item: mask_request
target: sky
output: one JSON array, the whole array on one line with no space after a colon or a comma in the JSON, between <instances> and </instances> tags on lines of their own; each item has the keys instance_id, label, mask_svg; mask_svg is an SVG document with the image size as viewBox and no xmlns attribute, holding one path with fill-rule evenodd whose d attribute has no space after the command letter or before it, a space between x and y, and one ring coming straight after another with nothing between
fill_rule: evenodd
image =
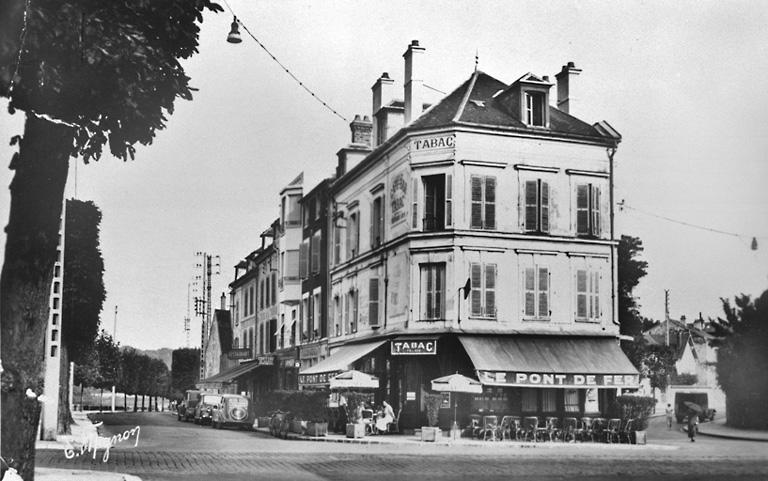
<instances>
[{"instance_id":1,"label":"sky","mask_svg":"<svg viewBox=\"0 0 768 481\"><path fill-rule=\"evenodd\" d=\"M768 288L768 89L764 88L768 71L768 5L759 1L581 1L577 2L457 1L304 1L227 0L241 21L300 81L345 118L371 114L371 85L386 70L402 90L403 54L413 38L425 48L425 84L449 93L472 74L477 53L479 69L508 84L528 72L553 77L568 60L583 70L578 79L581 96L572 113L590 123L606 120L624 136L615 158L615 197L628 207L616 210L616 233L641 237L645 249L641 257L649 263L648 274L635 290L642 316L664 318L664 292L669 289L671 317L717 317L722 311L720 300L744 293L756 296ZM204 15L199 53L183 63L196 91L193 102L177 100L174 114L150 146L138 146L136 160L124 162L107 155L95 163L72 162L66 196L95 201L102 211L101 240L107 293L101 325L112 334L116 318L118 342L146 349L185 347L184 319L198 251L220 256L221 274L213 277L214 306L234 277L234 264L260 245L259 235L278 215L278 191L303 171L306 191L335 170L336 152L350 141L349 126L305 91L244 31L241 45L225 43L233 16L229 12ZM23 117L8 115L5 102L0 102L0 158L9 163L13 151L4 140L22 132ZM0 189L0 219L7 224L10 193ZM193 318L190 345L200 345L200 320ZM13 172L1 169L0 185L9 186ZM751 237L757 237L758 250L750 250ZM441 95L431 90L429 101L438 101Z\"/></svg>"}]
</instances>

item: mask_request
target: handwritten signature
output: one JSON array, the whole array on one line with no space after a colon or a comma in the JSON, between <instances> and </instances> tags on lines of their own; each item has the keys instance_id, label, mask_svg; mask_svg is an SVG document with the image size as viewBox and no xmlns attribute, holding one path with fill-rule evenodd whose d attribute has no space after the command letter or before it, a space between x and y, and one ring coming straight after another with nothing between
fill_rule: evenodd
<instances>
[{"instance_id":1,"label":"handwritten signature","mask_svg":"<svg viewBox=\"0 0 768 481\"><path fill-rule=\"evenodd\" d=\"M100 449L105 451L102 457L102 462L107 462L109 458L111 448L120 442L125 441L135 435L135 442L134 447L138 446L140 434L140 426L136 427L117 434L111 437L102 437L95 433L83 439L79 448L74 447L68 440L64 452L66 459L72 459L88 453L92 453L92 458L96 459L97 453Z\"/></svg>"}]
</instances>

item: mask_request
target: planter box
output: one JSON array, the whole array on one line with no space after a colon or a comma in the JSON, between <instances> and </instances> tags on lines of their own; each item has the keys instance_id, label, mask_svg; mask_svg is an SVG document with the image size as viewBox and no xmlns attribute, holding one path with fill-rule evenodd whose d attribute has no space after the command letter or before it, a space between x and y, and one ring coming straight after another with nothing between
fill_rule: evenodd
<instances>
[{"instance_id":1,"label":"planter box","mask_svg":"<svg viewBox=\"0 0 768 481\"><path fill-rule=\"evenodd\" d=\"M299 434L303 434L305 432L307 423L306 421L297 420L293 420L290 424L290 428L291 432Z\"/></svg>"},{"instance_id":2,"label":"planter box","mask_svg":"<svg viewBox=\"0 0 768 481\"><path fill-rule=\"evenodd\" d=\"M645 431L635 431L635 444L641 445L645 445L647 441L647 432Z\"/></svg>"},{"instance_id":3,"label":"planter box","mask_svg":"<svg viewBox=\"0 0 768 481\"><path fill-rule=\"evenodd\" d=\"M328 431L328 422L307 422L306 435L318 437L321 436L326 436Z\"/></svg>"},{"instance_id":4,"label":"planter box","mask_svg":"<svg viewBox=\"0 0 768 481\"><path fill-rule=\"evenodd\" d=\"M270 418L268 417L258 417L257 420L259 429L260 428L270 427L269 426L270 422Z\"/></svg>"},{"instance_id":5,"label":"planter box","mask_svg":"<svg viewBox=\"0 0 768 481\"><path fill-rule=\"evenodd\" d=\"M346 437L351 438L363 438L365 434L365 425L361 423L348 423L346 426Z\"/></svg>"},{"instance_id":6,"label":"planter box","mask_svg":"<svg viewBox=\"0 0 768 481\"><path fill-rule=\"evenodd\" d=\"M436 427L421 427L421 441L426 442L435 442L438 438L442 436L440 428Z\"/></svg>"}]
</instances>

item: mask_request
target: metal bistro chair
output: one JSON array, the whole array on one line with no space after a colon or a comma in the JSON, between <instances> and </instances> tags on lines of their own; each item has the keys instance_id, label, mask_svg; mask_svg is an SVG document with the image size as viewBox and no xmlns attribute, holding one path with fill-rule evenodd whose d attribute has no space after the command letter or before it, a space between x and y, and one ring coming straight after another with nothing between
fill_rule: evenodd
<instances>
[{"instance_id":1,"label":"metal bistro chair","mask_svg":"<svg viewBox=\"0 0 768 481\"><path fill-rule=\"evenodd\" d=\"M478 437L482 428L481 424L482 416L477 414L471 414L469 417L469 425L466 430L467 433L470 438L474 438Z\"/></svg>"},{"instance_id":2,"label":"metal bistro chair","mask_svg":"<svg viewBox=\"0 0 768 481\"><path fill-rule=\"evenodd\" d=\"M365 425L364 430L366 435L371 435L375 434L375 426L373 416L373 410L369 409L362 409L362 423Z\"/></svg>"},{"instance_id":3,"label":"metal bistro chair","mask_svg":"<svg viewBox=\"0 0 768 481\"><path fill-rule=\"evenodd\" d=\"M538 441L538 432L537 434L538 426L538 417L535 416L523 417L523 426L524 440L530 440L534 442Z\"/></svg>"},{"instance_id":4,"label":"metal bistro chair","mask_svg":"<svg viewBox=\"0 0 768 481\"><path fill-rule=\"evenodd\" d=\"M577 438L584 442L588 438L592 441L594 441L593 422L592 417L582 417L578 425L577 430Z\"/></svg>"},{"instance_id":5,"label":"metal bistro chair","mask_svg":"<svg viewBox=\"0 0 768 481\"><path fill-rule=\"evenodd\" d=\"M583 429L578 427L578 420L574 417L567 417L563 419L562 436L562 442L574 442L580 436Z\"/></svg>"},{"instance_id":6,"label":"metal bistro chair","mask_svg":"<svg viewBox=\"0 0 768 481\"><path fill-rule=\"evenodd\" d=\"M632 434L635 429L636 419L628 419L619 433L618 439L620 443L624 440L629 444L631 443L632 439Z\"/></svg>"},{"instance_id":7,"label":"metal bistro chair","mask_svg":"<svg viewBox=\"0 0 768 481\"><path fill-rule=\"evenodd\" d=\"M544 432L550 442L558 439L561 435L561 431L559 427L559 419L556 417L546 417L545 420Z\"/></svg>"},{"instance_id":8,"label":"metal bistro chair","mask_svg":"<svg viewBox=\"0 0 768 481\"><path fill-rule=\"evenodd\" d=\"M399 427L399 420L402 409L399 409L394 418L392 422L388 423L387 430L388 433L398 433L400 432Z\"/></svg>"},{"instance_id":9,"label":"metal bistro chair","mask_svg":"<svg viewBox=\"0 0 768 481\"><path fill-rule=\"evenodd\" d=\"M592 420L591 428L588 433L592 441L598 440L602 440L604 437L604 431L606 427L607 422L605 418L599 418L599 417Z\"/></svg>"},{"instance_id":10,"label":"metal bistro chair","mask_svg":"<svg viewBox=\"0 0 768 481\"><path fill-rule=\"evenodd\" d=\"M504 415L499 426L499 431L501 435L501 439L503 440L512 439L513 420L513 416L508 415Z\"/></svg>"},{"instance_id":11,"label":"metal bistro chair","mask_svg":"<svg viewBox=\"0 0 768 481\"><path fill-rule=\"evenodd\" d=\"M490 441L496 441L501 438L501 434L498 422L498 417L494 415L483 416L482 436L483 440L488 440L490 436Z\"/></svg>"},{"instance_id":12,"label":"metal bistro chair","mask_svg":"<svg viewBox=\"0 0 768 481\"><path fill-rule=\"evenodd\" d=\"M619 442L619 438L621 425L621 419L613 418L609 420L607 426L604 431L605 437L606 442L611 443L615 442Z\"/></svg>"}]
</instances>

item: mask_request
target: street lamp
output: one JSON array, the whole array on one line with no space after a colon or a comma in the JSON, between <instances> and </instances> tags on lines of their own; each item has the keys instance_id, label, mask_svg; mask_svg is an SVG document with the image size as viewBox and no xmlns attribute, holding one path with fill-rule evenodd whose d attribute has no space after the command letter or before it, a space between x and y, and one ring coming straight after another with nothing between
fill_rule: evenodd
<instances>
[{"instance_id":1,"label":"street lamp","mask_svg":"<svg viewBox=\"0 0 768 481\"><path fill-rule=\"evenodd\" d=\"M233 17L233 21L231 24L231 29L227 37L227 42L235 44L243 42L240 35L239 28L239 23L236 17Z\"/></svg>"}]
</instances>

